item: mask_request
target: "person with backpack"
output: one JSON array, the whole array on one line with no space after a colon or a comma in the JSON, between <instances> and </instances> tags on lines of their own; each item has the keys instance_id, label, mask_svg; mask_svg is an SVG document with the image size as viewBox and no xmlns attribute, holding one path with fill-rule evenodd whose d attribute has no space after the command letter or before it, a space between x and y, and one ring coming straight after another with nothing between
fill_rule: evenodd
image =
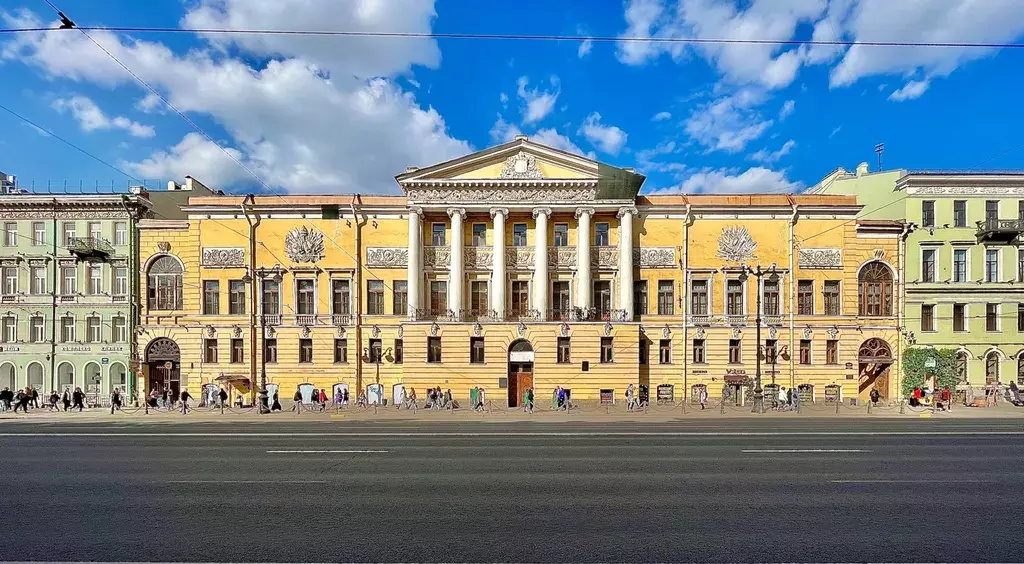
<instances>
[{"instance_id":1,"label":"person with backpack","mask_svg":"<svg viewBox=\"0 0 1024 564\"><path fill-rule=\"evenodd\" d=\"M292 411L299 415L302 411L302 395L300 389L297 387L295 392L293 396L293 404Z\"/></svg>"}]
</instances>

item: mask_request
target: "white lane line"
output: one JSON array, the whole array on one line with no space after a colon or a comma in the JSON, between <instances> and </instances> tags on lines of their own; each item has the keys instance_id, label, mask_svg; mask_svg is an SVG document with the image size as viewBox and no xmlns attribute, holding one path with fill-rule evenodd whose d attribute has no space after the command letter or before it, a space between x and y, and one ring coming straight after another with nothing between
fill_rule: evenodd
<instances>
[{"instance_id":1,"label":"white lane line","mask_svg":"<svg viewBox=\"0 0 1024 564\"><path fill-rule=\"evenodd\" d=\"M327 480L173 480L167 482L173 484L326 484Z\"/></svg>"},{"instance_id":2,"label":"white lane line","mask_svg":"<svg viewBox=\"0 0 1024 564\"><path fill-rule=\"evenodd\" d=\"M895 480L831 480L831 483L840 484L929 484L933 483L940 484L951 484L972 483L983 484L998 483L997 481L991 480L974 480L966 479L953 478L945 480L921 480L917 479Z\"/></svg>"},{"instance_id":3,"label":"white lane line","mask_svg":"<svg viewBox=\"0 0 1024 564\"><path fill-rule=\"evenodd\" d=\"M747 450L741 450L742 453L865 453L872 452L871 450L855 449L749 449Z\"/></svg>"},{"instance_id":4,"label":"white lane line","mask_svg":"<svg viewBox=\"0 0 1024 564\"><path fill-rule=\"evenodd\" d=\"M342 453L346 454L367 453L388 453L388 450L268 450L265 452L272 454L307 454Z\"/></svg>"},{"instance_id":5,"label":"white lane line","mask_svg":"<svg viewBox=\"0 0 1024 564\"><path fill-rule=\"evenodd\" d=\"M717 432L503 432L413 432L391 433L363 432L279 432L275 433L255 432L189 432L133 433L129 432L109 433L0 433L2 438L35 437L156 437L237 438L324 437L464 437L468 438L487 437L702 437L707 436L730 437L847 436L1024 436L1024 431L1001 431L980 430L976 431L820 431L767 432L761 431Z\"/></svg>"}]
</instances>

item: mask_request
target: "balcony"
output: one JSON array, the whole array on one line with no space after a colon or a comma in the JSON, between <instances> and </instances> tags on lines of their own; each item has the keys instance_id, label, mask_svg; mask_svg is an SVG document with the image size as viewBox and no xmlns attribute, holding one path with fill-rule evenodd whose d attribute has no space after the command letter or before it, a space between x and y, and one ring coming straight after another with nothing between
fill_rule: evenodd
<instances>
[{"instance_id":1,"label":"balcony","mask_svg":"<svg viewBox=\"0 0 1024 564\"><path fill-rule=\"evenodd\" d=\"M128 301L128 296L126 295L112 295L110 300L114 303L124 303Z\"/></svg>"},{"instance_id":2,"label":"balcony","mask_svg":"<svg viewBox=\"0 0 1024 564\"><path fill-rule=\"evenodd\" d=\"M412 321L447 321L454 320L454 314L451 310L434 308L428 308L424 309L415 309L412 316Z\"/></svg>"},{"instance_id":3,"label":"balcony","mask_svg":"<svg viewBox=\"0 0 1024 564\"><path fill-rule=\"evenodd\" d=\"M577 250L575 246L559 246L557 247L552 247L548 249L548 266L557 269L566 269L575 268L577 264Z\"/></svg>"},{"instance_id":4,"label":"balcony","mask_svg":"<svg viewBox=\"0 0 1024 564\"><path fill-rule=\"evenodd\" d=\"M548 310L547 315L547 320L552 321L568 321L572 320L572 309L554 309L552 310Z\"/></svg>"},{"instance_id":5,"label":"balcony","mask_svg":"<svg viewBox=\"0 0 1024 564\"><path fill-rule=\"evenodd\" d=\"M76 301L77 294L70 293L68 294L63 294L58 297L58 301L62 303L71 303Z\"/></svg>"},{"instance_id":6,"label":"balcony","mask_svg":"<svg viewBox=\"0 0 1024 564\"><path fill-rule=\"evenodd\" d=\"M726 317L727 324L731 326L743 326L747 325L748 319L747 315L743 314L727 314Z\"/></svg>"},{"instance_id":7,"label":"balcony","mask_svg":"<svg viewBox=\"0 0 1024 564\"><path fill-rule=\"evenodd\" d=\"M762 317L764 325L771 326L783 326L783 316L776 314L766 314Z\"/></svg>"},{"instance_id":8,"label":"balcony","mask_svg":"<svg viewBox=\"0 0 1024 564\"><path fill-rule=\"evenodd\" d=\"M0 297L0 303L15 303L17 300L17 294L5 294Z\"/></svg>"},{"instance_id":9,"label":"balcony","mask_svg":"<svg viewBox=\"0 0 1024 564\"><path fill-rule=\"evenodd\" d=\"M311 326L316 324L316 314L296 314L296 324L300 326Z\"/></svg>"},{"instance_id":10,"label":"balcony","mask_svg":"<svg viewBox=\"0 0 1024 564\"><path fill-rule=\"evenodd\" d=\"M282 314L267 314L262 316L262 324L265 326L278 326L282 324Z\"/></svg>"},{"instance_id":11,"label":"balcony","mask_svg":"<svg viewBox=\"0 0 1024 564\"><path fill-rule=\"evenodd\" d=\"M464 310L462 314L462 320L467 321L490 321L497 320L498 316L496 311L487 309L471 309L467 310Z\"/></svg>"},{"instance_id":12,"label":"balcony","mask_svg":"<svg viewBox=\"0 0 1024 564\"><path fill-rule=\"evenodd\" d=\"M505 321L535 321L540 320L541 316L540 311L523 308L512 308L505 311Z\"/></svg>"},{"instance_id":13,"label":"balcony","mask_svg":"<svg viewBox=\"0 0 1024 564\"><path fill-rule=\"evenodd\" d=\"M711 326L711 316L707 314L694 314L690 316L691 324L699 326Z\"/></svg>"},{"instance_id":14,"label":"balcony","mask_svg":"<svg viewBox=\"0 0 1024 564\"><path fill-rule=\"evenodd\" d=\"M988 219L983 222L976 222L978 229L976 235L978 243L987 242L1011 244L1020 239L1024 231L1024 219Z\"/></svg>"},{"instance_id":15,"label":"balcony","mask_svg":"<svg viewBox=\"0 0 1024 564\"><path fill-rule=\"evenodd\" d=\"M423 267L431 269L449 269L451 260L451 251L449 246L425 246L423 249Z\"/></svg>"},{"instance_id":16,"label":"balcony","mask_svg":"<svg viewBox=\"0 0 1024 564\"><path fill-rule=\"evenodd\" d=\"M352 324L352 315L349 313L343 313L339 314L337 313L332 315L331 319L334 326L347 326Z\"/></svg>"},{"instance_id":17,"label":"balcony","mask_svg":"<svg viewBox=\"0 0 1024 564\"><path fill-rule=\"evenodd\" d=\"M103 258L112 255L114 251L113 246L105 239L101 237L70 237L68 240L68 250L80 258Z\"/></svg>"}]
</instances>

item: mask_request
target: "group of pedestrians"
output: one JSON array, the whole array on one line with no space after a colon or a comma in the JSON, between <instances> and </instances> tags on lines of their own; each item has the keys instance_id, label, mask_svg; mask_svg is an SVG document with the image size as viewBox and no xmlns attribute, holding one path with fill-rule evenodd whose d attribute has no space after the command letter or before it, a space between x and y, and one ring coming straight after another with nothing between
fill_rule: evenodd
<instances>
[{"instance_id":1,"label":"group of pedestrians","mask_svg":"<svg viewBox=\"0 0 1024 564\"><path fill-rule=\"evenodd\" d=\"M649 393L644 385L638 387L631 383L626 389L627 411L632 411L646 409L649 405Z\"/></svg>"},{"instance_id":2,"label":"group of pedestrians","mask_svg":"<svg viewBox=\"0 0 1024 564\"><path fill-rule=\"evenodd\" d=\"M40 408L38 389L28 387L14 391L6 386L0 393L0 413L12 412L16 414L19 410L27 414L30 407L36 409ZM46 406L49 411L70 411L76 409L80 412L85 409L85 393L78 386L73 391L67 386L61 394L54 390L47 399Z\"/></svg>"},{"instance_id":3,"label":"group of pedestrians","mask_svg":"<svg viewBox=\"0 0 1024 564\"><path fill-rule=\"evenodd\" d=\"M310 403L317 411L322 412L326 411L329 397L324 388L318 389L314 388L310 395ZM298 414L303 412L304 398L301 389L297 386L293 399L292 411ZM347 395L347 390L344 391L345 395ZM275 395L275 403L277 400ZM272 406L271 410L274 410Z\"/></svg>"}]
</instances>

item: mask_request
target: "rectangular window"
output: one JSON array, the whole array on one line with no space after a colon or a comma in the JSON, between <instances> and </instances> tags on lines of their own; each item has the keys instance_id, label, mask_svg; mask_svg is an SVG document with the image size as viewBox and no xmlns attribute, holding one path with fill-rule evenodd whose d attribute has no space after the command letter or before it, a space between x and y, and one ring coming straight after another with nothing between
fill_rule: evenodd
<instances>
[{"instance_id":1,"label":"rectangular window","mask_svg":"<svg viewBox=\"0 0 1024 564\"><path fill-rule=\"evenodd\" d=\"M704 339L694 339L693 344L693 363L698 364L704 364L706 361L706 347Z\"/></svg>"},{"instance_id":2,"label":"rectangular window","mask_svg":"<svg viewBox=\"0 0 1024 564\"><path fill-rule=\"evenodd\" d=\"M958 303L953 305L953 330L955 331L962 332L966 330L966 304Z\"/></svg>"},{"instance_id":3,"label":"rectangular window","mask_svg":"<svg viewBox=\"0 0 1024 564\"><path fill-rule=\"evenodd\" d=\"M11 316L4 316L0 321L3 324L0 324L0 342L7 343L13 343L17 340L16 333L16 329L17 321L15 317Z\"/></svg>"},{"instance_id":4,"label":"rectangular window","mask_svg":"<svg viewBox=\"0 0 1024 564\"><path fill-rule=\"evenodd\" d=\"M233 338L231 341L231 350L230 363L242 363L245 361L244 356L244 343L243 339L237 338Z\"/></svg>"},{"instance_id":5,"label":"rectangular window","mask_svg":"<svg viewBox=\"0 0 1024 564\"><path fill-rule=\"evenodd\" d=\"M98 295L102 293L102 268L100 264L91 263L86 266L88 281L87 291L89 295Z\"/></svg>"},{"instance_id":6,"label":"rectangular window","mask_svg":"<svg viewBox=\"0 0 1024 564\"><path fill-rule=\"evenodd\" d=\"M564 223L556 223L554 226L554 231L553 246L558 247L569 246L568 224Z\"/></svg>"},{"instance_id":7,"label":"rectangular window","mask_svg":"<svg viewBox=\"0 0 1024 564\"><path fill-rule=\"evenodd\" d=\"M763 360L770 364L775 365L778 360L778 343L777 339L769 339L765 341L765 352Z\"/></svg>"},{"instance_id":8,"label":"rectangular window","mask_svg":"<svg viewBox=\"0 0 1024 564\"><path fill-rule=\"evenodd\" d=\"M672 360L671 355L671 339L661 339L659 342L659 364L671 364Z\"/></svg>"},{"instance_id":9,"label":"rectangular window","mask_svg":"<svg viewBox=\"0 0 1024 564\"><path fill-rule=\"evenodd\" d=\"M429 308L439 315L443 314L448 310L447 297L447 284L443 281L430 281Z\"/></svg>"},{"instance_id":10,"label":"rectangular window","mask_svg":"<svg viewBox=\"0 0 1024 564\"><path fill-rule=\"evenodd\" d=\"M114 283L113 294L116 296L127 296L128 292L128 267L114 267Z\"/></svg>"},{"instance_id":11,"label":"rectangular window","mask_svg":"<svg viewBox=\"0 0 1024 564\"><path fill-rule=\"evenodd\" d=\"M483 337L470 337L470 362L474 364L483 364L485 361L485 345Z\"/></svg>"},{"instance_id":12,"label":"rectangular window","mask_svg":"<svg viewBox=\"0 0 1024 564\"><path fill-rule=\"evenodd\" d=\"M1018 220L1020 221L1024 221L1024 200L1019 200L1018 203Z\"/></svg>"},{"instance_id":13,"label":"rectangular window","mask_svg":"<svg viewBox=\"0 0 1024 564\"><path fill-rule=\"evenodd\" d=\"M609 223L595 223L595 235L594 246L609 246Z\"/></svg>"},{"instance_id":14,"label":"rectangular window","mask_svg":"<svg viewBox=\"0 0 1024 564\"><path fill-rule=\"evenodd\" d=\"M921 307L921 331L935 331L934 320L934 305L930 304L923 304Z\"/></svg>"},{"instance_id":15,"label":"rectangular window","mask_svg":"<svg viewBox=\"0 0 1024 564\"><path fill-rule=\"evenodd\" d=\"M32 294L38 295L45 294L47 290L46 279L46 267L38 266L30 267L31 289Z\"/></svg>"},{"instance_id":16,"label":"rectangular window","mask_svg":"<svg viewBox=\"0 0 1024 564\"><path fill-rule=\"evenodd\" d=\"M825 315L836 316L841 315L840 282L836 280L825 280L823 290L825 310Z\"/></svg>"},{"instance_id":17,"label":"rectangular window","mask_svg":"<svg viewBox=\"0 0 1024 564\"><path fill-rule=\"evenodd\" d=\"M1024 303L1018 303L1017 314L1017 322L1018 332L1024 332ZM1022 360L1019 357L1018 360Z\"/></svg>"},{"instance_id":18,"label":"rectangular window","mask_svg":"<svg viewBox=\"0 0 1024 564\"><path fill-rule=\"evenodd\" d=\"M658 315L674 315L674 282L671 280L660 280L658 283Z\"/></svg>"},{"instance_id":19,"label":"rectangular window","mask_svg":"<svg viewBox=\"0 0 1024 564\"><path fill-rule=\"evenodd\" d=\"M738 280L727 280L727 315L744 315L743 298L743 283Z\"/></svg>"},{"instance_id":20,"label":"rectangular window","mask_svg":"<svg viewBox=\"0 0 1024 564\"><path fill-rule=\"evenodd\" d=\"M648 284L646 280L638 280L633 282L633 307L635 315L647 315L648 295Z\"/></svg>"},{"instance_id":21,"label":"rectangular window","mask_svg":"<svg viewBox=\"0 0 1024 564\"><path fill-rule=\"evenodd\" d=\"M246 286L244 280L229 280L229 314L234 315L244 315L246 312Z\"/></svg>"},{"instance_id":22,"label":"rectangular window","mask_svg":"<svg viewBox=\"0 0 1024 564\"><path fill-rule=\"evenodd\" d=\"M599 315L604 316L610 314L612 308L611 303L611 296L610 281L605 280L593 281L593 286L592 305L596 308Z\"/></svg>"},{"instance_id":23,"label":"rectangular window","mask_svg":"<svg viewBox=\"0 0 1024 564\"><path fill-rule=\"evenodd\" d=\"M935 227L935 201L922 201L922 227L926 228Z\"/></svg>"},{"instance_id":24,"label":"rectangular window","mask_svg":"<svg viewBox=\"0 0 1024 564\"><path fill-rule=\"evenodd\" d=\"M114 343L125 343L128 341L127 336L127 319L124 317L119 315L112 318L112 335Z\"/></svg>"},{"instance_id":25,"label":"rectangular window","mask_svg":"<svg viewBox=\"0 0 1024 564\"><path fill-rule=\"evenodd\" d=\"M953 281L958 283L967 282L967 249L953 249Z\"/></svg>"},{"instance_id":26,"label":"rectangular window","mask_svg":"<svg viewBox=\"0 0 1024 564\"><path fill-rule=\"evenodd\" d=\"M127 222L119 221L114 223L114 245L125 246L128 244L128 237Z\"/></svg>"},{"instance_id":27,"label":"rectangular window","mask_svg":"<svg viewBox=\"0 0 1024 564\"><path fill-rule=\"evenodd\" d=\"M18 224L15 222L5 222L4 227L5 238L4 239L4 245L10 247L18 246Z\"/></svg>"},{"instance_id":28,"label":"rectangular window","mask_svg":"<svg viewBox=\"0 0 1024 564\"><path fill-rule=\"evenodd\" d=\"M995 303L986 303L986 331L993 332L999 330L998 313L999 306Z\"/></svg>"},{"instance_id":29,"label":"rectangular window","mask_svg":"<svg viewBox=\"0 0 1024 564\"><path fill-rule=\"evenodd\" d=\"M217 339L204 339L204 352L203 359L205 363L218 363L218 346Z\"/></svg>"},{"instance_id":30,"label":"rectangular window","mask_svg":"<svg viewBox=\"0 0 1024 564\"><path fill-rule=\"evenodd\" d=\"M30 342L39 343L44 341L45 325L44 318L39 316L30 317ZM125 319L121 317L122 321Z\"/></svg>"},{"instance_id":31,"label":"rectangular window","mask_svg":"<svg viewBox=\"0 0 1024 564\"><path fill-rule=\"evenodd\" d=\"M296 279L296 315L313 315L316 313L315 308L316 299L315 292L315 281L312 279Z\"/></svg>"},{"instance_id":32,"label":"rectangular window","mask_svg":"<svg viewBox=\"0 0 1024 564\"><path fill-rule=\"evenodd\" d=\"M427 363L438 363L442 362L442 346L440 337L427 337Z\"/></svg>"},{"instance_id":33,"label":"rectangular window","mask_svg":"<svg viewBox=\"0 0 1024 564\"><path fill-rule=\"evenodd\" d=\"M807 365L811 364L811 340L805 339L801 339L799 345L799 364L803 365Z\"/></svg>"},{"instance_id":34,"label":"rectangular window","mask_svg":"<svg viewBox=\"0 0 1024 564\"><path fill-rule=\"evenodd\" d=\"M93 239L94 242L102 238L102 231L100 222L88 222L87 225L88 236Z\"/></svg>"},{"instance_id":35,"label":"rectangular window","mask_svg":"<svg viewBox=\"0 0 1024 564\"><path fill-rule=\"evenodd\" d=\"M998 263L999 251L996 249L987 249L986 252L985 275L985 282L999 282L999 268Z\"/></svg>"},{"instance_id":36,"label":"rectangular window","mask_svg":"<svg viewBox=\"0 0 1024 564\"><path fill-rule=\"evenodd\" d=\"M512 239L513 246L518 247L523 247L527 246L527 225L522 223L513 224Z\"/></svg>"},{"instance_id":37,"label":"rectangular window","mask_svg":"<svg viewBox=\"0 0 1024 564\"><path fill-rule=\"evenodd\" d=\"M601 337L600 346L600 363L609 363L613 362L613 337Z\"/></svg>"},{"instance_id":38,"label":"rectangular window","mask_svg":"<svg viewBox=\"0 0 1024 564\"><path fill-rule=\"evenodd\" d=\"M992 223L998 221L999 211L999 202L997 201L990 200L986 202L986 211L985 215L986 223Z\"/></svg>"},{"instance_id":39,"label":"rectangular window","mask_svg":"<svg viewBox=\"0 0 1024 564\"><path fill-rule=\"evenodd\" d=\"M368 361L373 364L380 364L383 360L383 354L382 340L378 338L376 339L371 338L369 341L368 354Z\"/></svg>"},{"instance_id":40,"label":"rectangular window","mask_svg":"<svg viewBox=\"0 0 1024 564\"><path fill-rule=\"evenodd\" d=\"M953 205L954 227L967 227L967 215L966 210L967 204L966 200L954 200Z\"/></svg>"},{"instance_id":41,"label":"rectangular window","mask_svg":"<svg viewBox=\"0 0 1024 564\"><path fill-rule=\"evenodd\" d=\"M336 339L334 341L334 355L333 353L334 363L347 363L347 354L348 346L347 339Z\"/></svg>"},{"instance_id":42,"label":"rectangular window","mask_svg":"<svg viewBox=\"0 0 1024 564\"><path fill-rule=\"evenodd\" d=\"M560 364L567 364L571 362L571 358L570 337L557 337L557 358L556 362Z\"/></svg>"},{"instance_id":43,"label":"rectangular window","mask_svg":"<svg viewBox=\"0 0 1024 564\"><path fill-rule=\"evenodd\" d=\"M276 338L269 338L264 340L264 347L263 353L267 363L278 363L278 344Z\"/></svg>"},{"instance_id":44,"label":"rectangular window","mask_svg":"<svg viewBox=\"0 0 1024 564\"><path fill-rule=\"evenodd\" d=\"M394 358L394 364L403 364L404 356L404 343L403 339L394 339L394 348L393 352Z\"/></svg>"},{"instance_id":45,"label":"rectangular window","mask_svg":"<svg viewBox=\"0 0 1024 564\"><path fill-rule=\"evenodd\" d=\"M332 314L337 315L346 315L350 314L350 280L346 279L334 279L331 281L332 295Z\"/></svg>"},{"instance_id":46,"label":"rectangular window","mask_svg":"<svg viewBox=\"0 0 1024 564\"><path fill-rule=\"evenodd\" d=\"M551 317L552 320L565 319L569 312L571 307L569 299L570 292L569 289L569 281L554 281L552 284L552 302L553 314Z\"/></svg>"},{"instance_id":47,"label":"rectangular window","mask_svg":"<svg viewBox=\"0 0 1024 564\"><path fill-rule=\"evenodd\" d=\"M708 306L709 301L708 296L708 280L693 280L691 294L691 305L692 315L709 315Z\"/></svg>"},{"instance_id":48,"label":"rectangular window","mask_svg":"<svg viewBox=\"0 0 1024 564\"><path fill-rule=\"evenodd\" d=\"M936 281L936 259L937 251L934 249L924 249L922 252L921 275L922 282L931 283Z\"/></svg>"},{"instance_id":49,"label":"rectangular window","mask_svg":"<svg viewBox=\"0 0 1024 564\"><path fill-rule=\"evenodd\" d=\"M488 290L486 281L472 281L470 284L470 308L472 315L484 315L488 309Z\"/></svg>"},{"instance_id":50,"label":"rectangular window","mask_svg":"<svg viewBox=\"0 0 1024 564\"><path fill-rule=\"evenodd\" d=\"M639 340L638 347L638 361L640 365L647 365L649 362L649 347L650 341L645 337L641 336Z\"/></svg>"},{"instance_id":51,"label":"rectangular window","mask_svg":"<svg viewBox=\"0 0 1024 564\"><path fill-rule=\"evenodd\" d=\"M384 282L380 280L367 280L367 311L368 315L384 315Z\"/></svg>"},{"instance_id":52,"label":"rectangular window","mask_svg":"<svg viewBox=\"0 0 1024 564\"><path fill-rule=\"evenodd\" d=\"M392 315L406 315L408 310L408 286L406 280L394 280L392 289L393 293L393 311Z\"/></svg>"},{"instance_id":53,"label":"rectangular window","mask_svg":"<svg viewBox=\"0 0 1024 564\"><path fill-rule=\"evenodd\" d=\"M65 296L71 296L77 294L77 269L75 265L61 266L62 280L61 294Z\"/></svg>"},{"instance_id":54,"label":"rectangular window","mask_svg":"<svg viewBox=\"0 0 1024 564\"><path fill-rule=\"evenodd\" d=\"M741 342L739 339L729 339L729 364L737 364L742 363L742 359Z\"/></svg>"},{"instance_id":55,"label":"rectangular window","mask_svg":"<svg viewBox=\"0 0 1024 564\"><path fill-rule=\"evenodd\" d=\"M280 295L280 283L275 280L263 280L262 285L262 308L261 310L263 315L279 315L281 310Z\"/></svg>"},{"instance_id":56,"label":"rectangular window","mask_svg":"<svg viewBox=\"0 0 1024 564\"><path fill-rule=\"evenodd\" d=\"M18 267L3 267L3 295L15 295L18 291Z\"/></svg>"},{"instance_id":57,"label":"rectangular window","mask_svg":"<svg viewBox=\"0 0 1024 564\"><path fill-rule=\"evenodd\" d=\"M516 316L526 315L529 310L529 297L528 282L519 280L511 282L511 300L512 314Z\"/></svg>"},{"instance_id":58,"label":"rectangular window","mask_svg":"<svg viewBox=\"0 0 1024 564\"><path fill-rule=\"evenodd\" d=\"M76 342L76 326L75 319L72 317L66 316L61 318L61 333L60 331L61 342L66 343Z\"/></svg>"},{"instance_id":59,"label":"rectangular window","mask_svg":"<svg viewBox=\"0 0 1024 564\"><path fill-rule=\"evenodd\" d=\"M486 246L486 225L482 223L476 223L472 225L472 230L471 245L475 247L482 247Z\"/></svg>"},{"instance_id":60,"label":"rectangular window","mask_svg":"<svg viewBox=\"0 0 1024 564\"><path fill-rule=\"evenodd\" d=\"M779 284L778 280L765 280L763 284L763 314L771 316L780 315L780 297Z\"/></svg>"},{"instance_id":61,"label":"rectangular window","mask_svg":"<svg viewBox=\"0 0 1024 564\"><path fill-rule=\"evenodd\" d=\"M798 285L797 297L798 305L798 315L813 315L814 311L813 280L799 280Z\"/></svg>"},{"instance_id":62,"label":"rectangular window","mask_svg":"<svg viewBox=\"0 0 1024 564\"><path fill-rule=\"evenodd\" d=\"M1017 275L1017 281L1024 281L1024 248L1018 248Z\"/></svg>"},{"instance_id":63,"label":"rectangular window","mask_svg":"<svg viewBox=\"0 0 1024 564\"><path fill-rule=\"evenodd\" d=\"M210 315L215 315L219 314L219 281L205 280L207 281L203 281L203 314Z\"/></svg>"},{"instance_id":64,"label":"rectangular window","mask_svg":"<svg viewBox=\"0 0 1024 564\"><path fill-rule=\"evenodd\" d=\"M442 246L446 245L446 226L442 223L432 223L431 240L431 246Z\"/></svg>"},{"instance_id":65,"label":"rectangular window","mask_svg":"<svg viewBox=\"0 0 1024 564\"><path fill-rule=\"evenodd\" d=\"M299 338L299 356L298 363L313 363L313 343L312 339L306 338Z\"/></svg>"},{"instance_id":66,"label":"rectangular window","mask_svg":"<svg viewBox=\"0 0 1024 564\"><path fill-rule=\"evenodd\" d=\"M73 222L65 222L62 224L63 234L63 246L70 246L71 242L76 236L76 224Z\"/></svg>"},{"instance_id":67,"label":"rectangular window","mask_svg":"<svg viewBox=\"0 0 1024 564\"><path fill-rule=\"evenodd\" d=\"M826 341L826 364L833 365L839 364L838 357L838 340L832 339Z\"/></svg>"},{"instance_id":68,"label":"rectangular window","mask_svg":"<svg viewBox=\"0 0 1024 564\"><path fill-rule=\"evenodd\" d=\"M32 230L33 235L32 244L36 246L41 246L45 244L45 222L33 222L32 224L33 232Z\"/></svg>"}]
</instances>

